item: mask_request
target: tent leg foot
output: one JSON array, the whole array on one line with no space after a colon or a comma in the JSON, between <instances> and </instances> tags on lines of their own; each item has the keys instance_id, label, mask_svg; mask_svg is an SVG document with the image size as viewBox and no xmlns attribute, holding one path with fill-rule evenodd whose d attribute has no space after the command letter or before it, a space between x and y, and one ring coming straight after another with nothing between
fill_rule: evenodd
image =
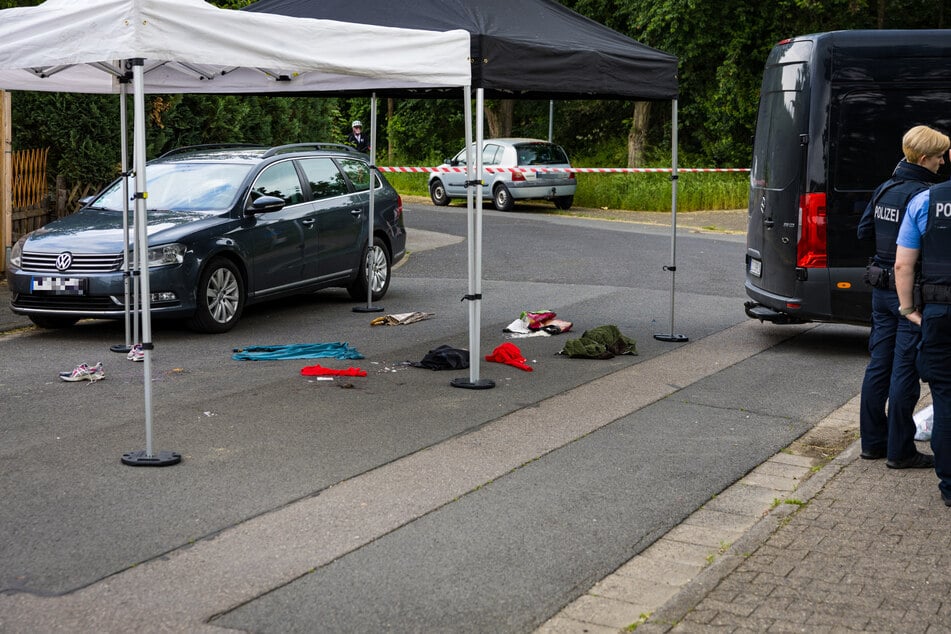
<instances>
[{"instance_id":1,"label":"tent leg foot","mask_svg":"<svg viewBox=\"0 0 951 634\"><path fill-rule=\"evenodd\" d=\"M686 342L690 340L686 335L678 334L654 334L654 339L665 342Z\"/></svg>"},{"instance_id":2,"label":"tent leg foot","mask_svg":"<svg viewBox=\"0 0 951 634\"><path fill-rule=\"evenodd\" d=\"M123 464L131 466L155 466L157 467L175 465L181 461L181 456L178 452L164 451L148 456L145 450L124 453L121 460Z\"/></svg>"},{"instance_id":3,"label":"tent leg foot","mask_svg":"<svg viewBox=\"0 0 951 634\"><path fill-rule=\"evenodd\" d=\"M493 380L485 379L480 379L475 381L471 381L467 378L457 378L451 380L450 384L454 387L469 389L489 389L495 387L495 383Z\"/></svg>"}]
</instances>

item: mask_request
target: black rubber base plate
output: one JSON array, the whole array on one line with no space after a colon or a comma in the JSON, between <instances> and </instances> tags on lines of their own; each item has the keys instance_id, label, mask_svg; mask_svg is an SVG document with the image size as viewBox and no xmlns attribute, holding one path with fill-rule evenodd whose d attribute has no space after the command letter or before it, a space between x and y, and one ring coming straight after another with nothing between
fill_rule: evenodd
<instances>
[{"instance_id":1,"label":"black rubber base plate","mask_svg":"<svg viewBox=\"0 0 951 634\"><path fill-rule=\"evenodd\" d=\"M131 466L145 466L162 467L177 464L181 461L181 456L178 452L167 451L157 452L149 457L144 449L123 454L121 461L124 464Z\"/></svg>"},{"instance_id":2,"label":"black rubber base plate","mask_svg":"<svg viewBox=\"0 0 951 634\"><path fill-rule=\"evenodd\" d=\"M457 378L451 380L450 384L454 387L457 387L467 389L489 389L495 387L495 382L488 379L480 379L474 382L466 378Z\"/></svg>"}]
</instances>

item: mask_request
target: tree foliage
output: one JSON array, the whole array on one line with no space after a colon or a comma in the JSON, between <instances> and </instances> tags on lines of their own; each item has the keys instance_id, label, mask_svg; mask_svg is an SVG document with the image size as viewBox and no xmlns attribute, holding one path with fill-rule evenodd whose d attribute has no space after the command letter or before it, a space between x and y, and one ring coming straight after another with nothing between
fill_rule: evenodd
<instances>
[{"instance_id":1,"label":"tree foliage","mask_svg":"<svg viewBox=\"0 0 951 634\"><path fill-rule=\"evenodd\" d=\"M863 28L943 28L946 0L775 0L769 3L750 3L745 0L562 0L563 4L642 43L678 56L679 63L679 147L683 165L728 167L748 166L763 63L770 48L780 39L809 32ZM370 99L212 95L154 95L147 97L147 153L150 158L181 145L243 141L269 145L308 141L342 142L354 118L370 123ZM119 172L119 99L115 96L18 92L13 97L14 148L50 147L50 172L75 181L103 183ZM465 129L461 103L456 99L396 99L391 108L381 99L377 130L377 159L416 163L435 163L461 149ZM578 160L612 166L627 165L628 139L634 120L634 105L628 101L556 101L552 123L553 138ZM670 155L670 104L652 103L642 138L646 164L665 162ZM517 101L511 114L513 135L548 138L549 101ZM212 3L231 10L246 6L252 0L218 0ZM0 0L0 8L40 4L37 0Z\"/></svg>"}]
</instances>

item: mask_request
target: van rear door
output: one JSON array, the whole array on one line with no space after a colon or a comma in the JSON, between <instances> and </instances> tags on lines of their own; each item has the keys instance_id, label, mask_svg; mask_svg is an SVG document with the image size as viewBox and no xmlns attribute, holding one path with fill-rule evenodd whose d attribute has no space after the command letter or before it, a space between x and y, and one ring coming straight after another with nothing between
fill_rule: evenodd
<instances>
[{"instance_id":1,"label":"van rear door","mask_svg":"<svg viewBox=\"0 0 951 634\"><path fill-rule=\"evenodd\" d=\"M813 45L811 41L793 41L776 46L769 56L764 74L751 171L747 244L747 288L755 292L761 303L777 311L784 311L788 299L793 298L796 291L797 247L799 240L801 204L825 203L818 200L806 200L803 189L805 154L808 148L809 106L810 81L808 61Z\"/></svg>"}]
</instances>

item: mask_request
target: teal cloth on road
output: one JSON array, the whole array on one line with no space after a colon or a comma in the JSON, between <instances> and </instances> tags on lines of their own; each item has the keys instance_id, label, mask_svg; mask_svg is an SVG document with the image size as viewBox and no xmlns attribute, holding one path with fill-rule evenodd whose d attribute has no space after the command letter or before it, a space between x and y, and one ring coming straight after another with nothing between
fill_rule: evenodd
<instances>
[{"instance_id":1,"label":"teal cloth on road","mask_svg":"<svg viewBox=\"0 0 951 634\"><path fill-rule=\"evenodd\" d=\"M336 342L332 343L295 344L279 345L258 345L235 349L232 358L236 360L271 360L294 359L329 358L344 359L364 359L363 355L345 342Z\"/></svg>"}]
</instances>

